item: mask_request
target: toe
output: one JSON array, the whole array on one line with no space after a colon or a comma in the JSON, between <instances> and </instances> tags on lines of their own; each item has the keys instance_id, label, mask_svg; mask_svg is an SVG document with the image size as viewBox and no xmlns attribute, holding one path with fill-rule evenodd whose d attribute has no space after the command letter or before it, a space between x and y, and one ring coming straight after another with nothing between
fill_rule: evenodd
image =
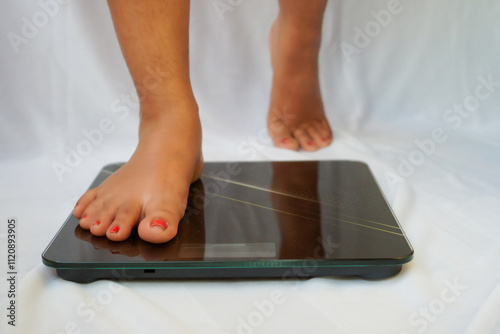
<instances>
[{"instance_id":1,"label":"toe","mask_svg":"<svg viewBox=\"0 0 500 334\"><path fill-rule=\"evenodd\" d=\"M109 227L106 231L106 235L109 240L116 241L122 241L126 239L130 236L131 229L127 230L126 226L122 226L115 224L113 224L109 226Z\"/></svg>"},{"instance_id":2,"label":"toe","mask_svg":"<svg viewBox=\"0 0 500 334\"><path fill-rule=\"evenodd\" d=\"M274 116L269 118L268 125L268 130L272 140L275 147L288 149L293 150L299 150L299 144L297 140L292 136L292 132L288 126L280 119Z\"/></svg>"},{"instance_id":3,"label":"toe","mask_svg":"<svg viewBox=\"0 0 500 334\"><path fill-rule=\"evenodd\" d=\"M301 148L305 151L313 151L317 150L317 147L313 139L309 133L305 130L302 128L300 128L296 130L295 129L294 136L297 140L298 141Z\"/></svg>"},{"instance_id":4,"label":"toe","mask_svg":"<svg viewBox=\"0 0 500 334\"><path fill-rule=\"evenodd\" d=\"M96 197L97 191L96 193L96 188L93 188L84 193L77 202L73 210L73 215L78 218L82 218L83 214L88 206Z\"/></svg>"},{"instance_id":5,"label":"toe","mask_svg":"<svg viewBox=\"0 0 500 334\"><path fill-rule=\"evenodd\" d=\"M325 145L319 132L315 124L313 123L309 125L306 130L309 135L312 139L314 143L314 144L317 148L324 147Z\"/></svg>"},{"instance_id":6,"label":"toe","mask_svg":"<svg viewBox=\"0 0 500 334\"><path fill-rule=\"evenodd\" d=\"M136 203L125 203L117 209L113 220L107 225L102 226L102 235L106 235L110 240L117 241L122 241L128 238L134 226L136 226L138 221L140 217L142 207L139 201Z\"/></svg>"},{"instance_id":7,"label":"toe","mask_svg":"<svg viewBox=\"0 0 500 334\"><path fill-rule=\"evenodd\" d=\"M89 217L84 213L80 219L79 223L80 227L86 230L90 230L92 223L93 223Z\"/></svg>"},{"instance_id":8,"label":"toe","mask_svg":"<svg viewBox=\"0 0 500 334\"><path fill-rule=\"evenodd\" d=\"M170 201L164 200L162 201L157 201L146 206L144 211L146 215L144 219L139 223L138 230L139 236L144 240L153 243L164 243L174 238L177 233L179 221L180 221L184 213L186 206L185 202L176 206L169 203L183 202L182 201L168 200ZM187 192L186 194L186 202L187 200Z\"/></svg>"},{"instance_id":9,"label":"toe","mask_svg":"<svg viewBox=\"0 0 500 334\"><path fill-rule=\"evenodd\" d=\"M107 230L113 221L114 220L118 205L111 203L103 203L95 214L90 222L90 230L93 235L98 236L104 236Z\"/></svg>"},{"instance_id":10,"label":"toe","mask_svg":"<svg viewBox=\"0 0 500 334\"><path fill-rule=\"evenodd\" d=\"M178 191L173 191L168 194L152 196L152 200L145 205L143 211L144 217L139 224L137 231L142 240L157 244L163 243L172 240L177 234L177 229L180 221L186 210L187 202L187 198L189 194L189 184L185 185L178 186Z\"/></svg>"},{"instance_id":11,"label":"toe","mask_svg":"<svg viewBox=\"0 0 500 334\"><path fill-rule=\"evenodd\" d=\"M86 230L90 230L92 226L92 224L96 222L98 219L98 215L99 211L102 207L102 203L103 202L96 198L94 200L87 205L84 211L81 216L80 221L80 226Z\"/></svg>"},{"instance_id":12,"label":"toe","mask_svg":"<svg viewBox=\"0 0 500 334\"><path fill-rule=\"evenodd\" d=\"M327 124L326 123L326 128L321 122L315 121L310 123L307 127L307 131L310 136L313 140L315 144L318 148L322 148L328 146L332 141L331 131L330 130Z\"/></svg>"},{"instance_id":13,"label":"toe","mask_svg":"<svg viewBox=\"0 0 500 334\"><path fill-rule=\"evenodd\" d=\"M144 240L153 243L164 243L169 241L175 237L177 233L179 221L182 218L177 215L166 211L158 211L155 215L149 216L145 218L139 223L138 232L140 237Z\"/></svg>"},{"instance_id":14,"label":"toe","mask_svg":"<svg viewBox=\"0 0 500 334\"><path fill-rule=\"evenodd\" d=\"M298 141L294 138L290 136L285 136L285 137L277 139L274 144L275 147L288 149L298 151L299 149L299 145Z\"/></svg>"},{"instance_id":15,"label":"toe","mask_svg":"<svg viewBox=\"0 0 500 334\"><path fill-rule=\"evenodd\" d=\"M321 142L325 144L324 146L326 146L330 145L333 139L331 128L326 120L321 121L323 122L319 122L315 124L317 131L321 138Z\"/></svg>"}]
</instances>

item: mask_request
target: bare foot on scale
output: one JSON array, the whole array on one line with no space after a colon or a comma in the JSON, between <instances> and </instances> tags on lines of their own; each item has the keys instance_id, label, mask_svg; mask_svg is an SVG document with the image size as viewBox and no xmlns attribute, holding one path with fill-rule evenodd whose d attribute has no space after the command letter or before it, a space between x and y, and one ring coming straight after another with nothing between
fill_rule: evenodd
<instances>
[{"instance_id":1,"label":"bare foot on scale","mask_svg":"<svg viewBox=\"0 0 500 334\"><path fill-rule=\"evenodd\" d=\"M164 243L176 236L179 222L185 213L190 184L199 178L203 167L203 161L201 151L201 128L196 104L169 106L163 106L166 110L149 119L141 119L139 135L139 143L136 150L128 162L104 181L101 185L86 192L78 201L73 212L76 217L81 219L80 226L97 236L104 236L113 241L127 240L133 227L138 226L138 233L141 239L154 243Z\"/></svg>"}]
</instances>

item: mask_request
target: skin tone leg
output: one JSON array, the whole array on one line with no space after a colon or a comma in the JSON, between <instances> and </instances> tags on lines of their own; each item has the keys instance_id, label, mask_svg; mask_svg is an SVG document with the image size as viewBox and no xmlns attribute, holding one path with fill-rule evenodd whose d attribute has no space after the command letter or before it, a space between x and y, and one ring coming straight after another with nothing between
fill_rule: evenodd
<instances>
[{"instance_id":1,"label":"skin tone leg","mask_svg":"<svg viewBox=\"0 0 500 334\"><path fill-rule=\"evenodd\" d=\"M138 147L128 162L98 187L90 190L81 197L74 209L74 215L81 219L80 226L97 236L107 236L110 240L119 241L127 239L133 226L138 225L139 236L144 240L155 243L167 242L177 234L178 223L185 211L190 184L200 176L203 165L201 149L201 127L198 114L198 108L193 94L189 77L188 36L190 4L188 0L145 0L141 1L125 0L108 0L119 43L141 100ZM321 36L321 26L326 0L280 0L280 13L273 26L270 37L270 43L274 73L271 101L268 117L268 128L276 146L296 150L300 148L311 151L329 145L332 139L330 128L324 114L319 85L317 59Z\"/></svg>"},{"instance_id":2,"label":"skin tone leg","mask_svg":"<svg viewBox=\"0 0 500 334\"><path fill-rule=\"evenodd\" d=\"M313 151L330 145L332 141L332 132L324 113L318 75L318 58L321 40L321 34L324 11L328 0L279 0L280 12L272 27L269 40L272 59L272 66L274 71L270 106L267 120L268 130L275 146L295 150L302 149L308 151Z\"/></svg>"},{"instance_id":3,"label":"skin tone leg","mask_svg":"<svg viewBox=\"0 0 500 334\"><path fill-rule=\"evenodd\" d=\"M109 6L122 51L141 100L140 109L139 143L130 160L98 187L90 190L81 197L74 209L73 214L80 219L80 226L97 236L107 236L111 241L127 240L133 227L138 225L138 233L143 240L155 243L167 242L177 234L177 226L185 211L190 184L200 177L203 166L201 147L201 128L197 105L192 90L189 75L188 36L190 2L186 0L108 0Z\"/></svg>"}]
</instances>

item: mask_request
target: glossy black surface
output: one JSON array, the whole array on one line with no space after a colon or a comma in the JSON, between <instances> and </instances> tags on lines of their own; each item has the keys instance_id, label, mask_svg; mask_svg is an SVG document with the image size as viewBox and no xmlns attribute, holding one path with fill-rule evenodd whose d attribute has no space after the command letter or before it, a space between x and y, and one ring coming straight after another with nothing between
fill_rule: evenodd
<instances>
[{"instance_id":1,"label":"glossy black surface","mask_svg":"<svg viewBox=\"0 0 500 334\"><path fill-rule=\"evenodd\" d=\"M202 178L192 185L186 214L180 223L178 235L168 243L160 245L150 244L139 239L135 229L128 240L121 242L113 242L104 237L95 237L89 232L80 228L76 217L70 216L56 237L43 254L44 264L58 268L137 268L228 267L250 268L257 267L304 266L305 261L313 262L316 268L323 266L345 266L400 265L411 260L413 251L365 164L346 161L310 161L306 162L256 162L234 163L206 163ZM121 165L107 165L91 186L96 186Z\"/></svg>"}]
</instances>

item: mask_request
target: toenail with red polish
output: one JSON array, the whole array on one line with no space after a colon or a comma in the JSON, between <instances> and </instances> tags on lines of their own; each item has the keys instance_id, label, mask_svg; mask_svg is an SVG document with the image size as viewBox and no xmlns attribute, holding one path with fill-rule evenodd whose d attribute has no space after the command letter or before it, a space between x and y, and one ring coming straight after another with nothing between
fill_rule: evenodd
<instances>
[{"instance_id":1,"label":"toenail with red polish","mask_svg":"<svg viewBox=\"0 0 500 334\"><path fill-rule=\"evenodd\" d=\"M117 233L119 230L120 229L119 226L113 226L110 230L111 233Z\"/></svg>"},{"instance_id":2,"label":"toenail with red polish","mask_svg":"<svg viewBox=\"0 0 500 334\"><path fill-rule=\"evenodd\" d=\"M84 215L80 218L83 219L87 217L87 215Z\"/></svg>"},{"instance_id":3,"label":"toenail with red polish","mask_svg":"<svg viewBox=\"0 0 500 334\"><path fill-rule=\"evenodd\" d=\"M160 219L156 219L152 221L151 220L150 227L159 226L164 230L166 229L168 225L167 224L164 220Z\"/></svg>"},{"instance_id":4,"label":"toenail with red polish","mask_svg":"<svg viewBox=\"0 0 500 334\"><path fill-rule=\"evenodd\" d=\"M96 221L92 224L95 225L99 225L100 223L100 221Z\"/></svg>"},{"instance_id":5,"label":"toenail with red polish","mask_svg":"<svg viewBox=\"0 0 500 334\"><path fill-rule=\"evenodd\" d=\"M312 145L312 142L310 141L307 142L308 145Z\"/></svg>"},{"instance_id":6,"label":"toenail with red polish","mask_svg":"<svg viewBox=\"0 0 500 334\"><path fill-rule=\"evenodd\" d=\"M282 141L282 143L286 143L289 139L290 138L284 138Z\"/></svg>"}]
</instances>

